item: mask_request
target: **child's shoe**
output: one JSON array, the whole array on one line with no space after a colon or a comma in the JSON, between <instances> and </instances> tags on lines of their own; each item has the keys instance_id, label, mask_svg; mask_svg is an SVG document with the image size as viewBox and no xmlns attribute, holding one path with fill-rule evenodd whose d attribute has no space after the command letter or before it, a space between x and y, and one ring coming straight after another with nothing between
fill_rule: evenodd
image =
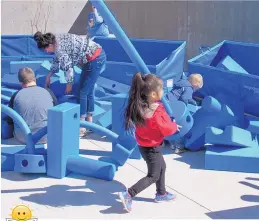
<instances>
[{"instance_id":1,"label":"child's shoe","mask_svg":"<svg viewBox=\"0 0 259 221\"><path fill-rule=\"evenodd\" d=\"M132 208L132 198L128 192L129 191L124 191L126 192L119 192L118 194L123 205L127 212L131 212Z\"/></svg>"},{"instance_id":2,"label":"child's shoe","mask_svg":"<svg viewBox=\"0 0 259 221\"><path fill-rule=\"evenodd\" d=\"M175 154L179 154L189 151L187 149L183 148L175 148Z\"/></svg>"},{"instance_id":3,"label":"child's shoe","mask_svg":"<svg viewBox=\"0 0 259 221\"><path fill-rule=\"evenodd\" d=\"M161 195L157 193L156 194L154 201L157 203L169 201L173 200L177 197L175 196L177 195L173 194L167 192L163 195Z\"/></svg>"}]
</instances>

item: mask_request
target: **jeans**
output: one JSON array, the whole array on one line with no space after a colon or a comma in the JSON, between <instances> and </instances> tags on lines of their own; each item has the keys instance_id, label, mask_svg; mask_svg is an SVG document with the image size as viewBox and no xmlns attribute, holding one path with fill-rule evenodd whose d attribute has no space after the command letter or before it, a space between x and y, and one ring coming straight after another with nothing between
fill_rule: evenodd
<instances>
[{"instance_id":1,"label":"jeans","mask_svg":"<svg viewBox=\"0 0 259 221\"><path fill-rule=\"evenodd\" d=\"M92 114L94 111L94 90L95 84L100 74L105 70L106 56L106 55L103 49L101 53L96 59L85 64L84 65L82 69L82 73L80 77L79 88L79 96L78 103L80 103L80 116L81 118L85 118L87 113L88 114Z\"/></svg>"},{"instance_id":2,"label":"jeans","mask_svg":"<svg viewBox=\"0 0 259 221\"><path fill-rule=\"evenodd\" d=\"M148 172L147 176L138 181L135 185L128 189L128 193L133 197L151 185L151 184L156 183L156 190L158 194L163 195L166 193L165 184L165 174L166 166L162 153L162 145L161 145L157 147L139 147L141 155L146 162L148 168Z\"/></svg>"}]
</instances>

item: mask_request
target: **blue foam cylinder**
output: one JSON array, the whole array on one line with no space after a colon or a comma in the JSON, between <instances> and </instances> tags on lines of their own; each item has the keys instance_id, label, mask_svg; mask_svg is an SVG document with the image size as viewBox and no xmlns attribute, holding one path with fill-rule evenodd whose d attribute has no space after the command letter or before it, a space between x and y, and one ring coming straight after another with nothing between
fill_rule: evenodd
<instances>
[{"instance_id":1,"label":"blue foam cylinder","mask_svg":"<svg viewBox=\"0 0 259 221\"><path fill-rule=\"evenodd\" d=\"M1 100L9 102L11 98L12 97L4 96L6 95L1 95Z\"/></svg>"},{"instance_id":2,"label":"blue foam cylinder","mask_svg":"<svg viewBox=\"0 0 259 221\"><path fill-rule=\"evenodd\" d=\"M113 147L111 158L121 166L125 164L128 159L133 152L134 148L131 150L129 150L125 148L121 145L117 143Z\"/></svg>"},{"instance_id":3,"label":"blue foam cylinder","mask_svg":"<svg viewBox=\"0 0 259 221\"><path fill-rule=\"evenodd\" d=\"M118 40L130 58L137 67L138 70L144 74L146 74L150 73L149 69L148 68L144 62L131 42L121 27L106 5L103 0L91 0L92 3L98 10L111 30L115 35ZM164 97L163 96L162 101L169 115L172 116L172 111L170 107L166 101Z\"/></svg>"},{"instance_id":4,"label":"blue foam cylinder","mask_svg":"<svg viewBox=\"0 0 259 221\"><path fill-rule=\"evenodd\" d=\"M33 135L33 139L34 143L37 143L41 138L47 134L47 126L44 127L39 130L34 134Z\"/></svg>"},{"instance_id":5,"label":"blue foam cylinder","mask_svg":"<svg viewBox=\"0 0 259 221\"><path fill-rule=\"evenodd\" d=\"M2 104L1 105L2 111L7 115L11 117L20 128L23 131L25 139L26 139L26 147L29 154L33 154L35 151L35 146L33 141L31 132L28 126L22 117L16 112L12 109Z\"/></svg>"},{"instance_id":6,"label":"blue foam cylinder","mask_svg":"<svg viewBox=\"0 0 259 221\"><path fill-rule=\"evenodd\" d=\"M47 172L46 167L46 156L42 155L23 154L16 154L15 157L14 171L22 173L45 173Z\"/></svg>"},{"instance_id":7,"label":"blue foam cylinder","mask_svg":"<svg viewBox=\"0 0 259 221\"><path fill-rule=\"evenodd\" d=\"M17 91L18 90L3 87L1 87L1 94L4 95L9 96L7 97L12 97L14 93L15 94Z\"/></svg>"},{"instance_id":8,"label":"blue foam cylinder","mask_svg":"<svg viewBox=\"0 0 259 221\"><path fill-rule=\"evenodd\" d=\"M206 96L202 102L202 107L206 110L210 112L217 112L221 111L221 104L214 98L210 96L207 96L207 98Z\"/></svg>"},{"instance_id":9,"label":"blue foam cylinder","mask_svg":"<svg viewBox=\"0 0 259 221\"><path fill-rule=\"evenodd\" d=\"M87 158L76 156L70 156L72 157L68 157L67 164L67 169L69 172L73 172L90 177L92 177L109 181L113 180L116 170L116 166L110 163L105 162L97 160Z\"/></svg>"}]
</instances>

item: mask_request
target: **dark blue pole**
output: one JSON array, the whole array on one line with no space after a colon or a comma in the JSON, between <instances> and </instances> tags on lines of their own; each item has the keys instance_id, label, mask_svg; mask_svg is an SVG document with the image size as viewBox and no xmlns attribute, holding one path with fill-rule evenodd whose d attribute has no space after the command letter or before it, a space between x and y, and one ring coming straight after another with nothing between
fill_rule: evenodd
<instances>
[{"instance_id":1,"label":"dark blue pole","mask_svg":"<svg viewBox=\"0 0 259 221\"><path fill-rule=\"evenodd\" d=\"M117 39L135 65L137 66L138 71L143 72L141 73L146 74L150 73L149 69L148 68L131 42L119 24L106 5L103 0L91 0L92 3L94 7L96 7L98 11L108 25L111 30L115 35ZM166 98L162 98L162 101L169 115L172 116L172 111L169 105L165 99Z\"/></svg>"}]
</instances>

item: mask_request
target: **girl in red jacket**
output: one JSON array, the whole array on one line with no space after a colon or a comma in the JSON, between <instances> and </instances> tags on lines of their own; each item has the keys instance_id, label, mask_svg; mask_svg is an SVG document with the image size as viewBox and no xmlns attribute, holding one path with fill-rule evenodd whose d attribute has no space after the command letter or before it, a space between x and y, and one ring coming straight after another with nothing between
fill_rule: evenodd
<instances>
[{"instance_id":1,"label":"girl in red jacket","mask_svg":"<svg viewBox=\"0 0 259 221\"><path fill-rule=\"evenodd\" d=\"M129 95L128 105L125 112L126 123L125 124L127 130L135 126L135 132L136 140L139 146L140 152L147 165L148 171L147 176L138 181L137 183L124 192L120 192L119 196L126 210L131 212L132 198L155 182L156 184L156 191L155 202L161 202L175 199L175 195L167 192L165 186L165 173L166 165L162 153L162 146L164 137L171 135L179 131L179 127L175 122L171 120L162 104L158 102L163 97L163 84L162 80L152 74L142 75L137 72L133 78L132 85Z\"/></svg>"}]
</instances>

